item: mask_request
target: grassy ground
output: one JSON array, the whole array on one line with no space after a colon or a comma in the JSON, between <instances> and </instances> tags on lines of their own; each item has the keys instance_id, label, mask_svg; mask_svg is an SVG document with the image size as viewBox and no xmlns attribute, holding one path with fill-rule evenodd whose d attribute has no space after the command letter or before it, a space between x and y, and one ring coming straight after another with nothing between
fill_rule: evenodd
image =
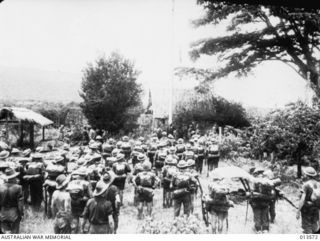
<instances>
[{"instance_id":1,"label":"grassy ground","mask_svg":"<svg viewBox=\"0 0 320 241\"><path fill-rule=\"evenodd\" d=\"M300 222L295 217L296 213L295 209L286 202L280 200L276 205L276 210L277 216L274 224L271 224L270 233L279 234L288 234L301 233ZM138 233L144 222L137 220L137 210L133 205L133 187L127 184L127 187L124 194L124 205L120 211L119 226L118 233L125 234L129 234ZM249 206L247 219L247 223L245 223L246 210L247 206L246 202L242 202L229 210L229 228L228 233L237 234L249 234L254 233L252 229L253 225L253 215L251 207ZM53 227L52 220L44 219L43 212L35 213L28 209L21 225L21 233L53 233ZM173 219L173 208L167 209L162 209L162 190L157 189L155 195L153 216L154 220L165 222ZM288 198L296 204L298 203L298 191L296 187L288 185L282 188ZM207 190L208 180L205 172L199 177L205 191ZM199 197L195 204L195 213L201 220L201 205ZM203 230L205 234L208 230L204 226ZM222 165L226 165L224 162Z\"/></svg>"}]
</instances>

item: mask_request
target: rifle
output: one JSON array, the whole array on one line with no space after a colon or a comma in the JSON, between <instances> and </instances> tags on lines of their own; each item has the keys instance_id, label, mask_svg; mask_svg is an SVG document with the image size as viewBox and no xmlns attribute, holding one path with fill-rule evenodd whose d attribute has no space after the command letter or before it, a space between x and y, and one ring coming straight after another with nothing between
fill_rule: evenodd
<instances>
[{"instance_id":1,"label":"rifle","mask_svg":"<svg viewBox=\"0 0 320 241\"><path fill-rule=\"evenodd\" d=\"M247 180L243 180L242 178L239 178L241 182L242 183L244 188L246 192L250 191L250 186ZM246 214L245 217L245 225L246 227L248 212L249 202L247 198Z\"/></svg>"},{"instance_id":2,"label":"rifle","mask_svg":"<svg viewBox=\"0 0 320 241\"><path fill-rule=\"evenodd\" d=\"M203 190L199 179L200 178L196 177L194 178L198 181L199 185L200 192L201 196L201 203L202 213L203 219L205 223L206 226L208 227L210 223L209 224L209 219L208 212L206 208L206 204L205 203Z\"/></svg>"},{"instance_id":3,"label":"rifle","mask_svg":"<svg viewBox=\"0 0 320 241\"><path fill-rule=\"evenodd\" d=\"M298 208L295 204L282 194L281 195L280 190L276 189L276 195L278 198L286 201L292 206L296 209L298 209Z\"/></svg>"}]
</instances>

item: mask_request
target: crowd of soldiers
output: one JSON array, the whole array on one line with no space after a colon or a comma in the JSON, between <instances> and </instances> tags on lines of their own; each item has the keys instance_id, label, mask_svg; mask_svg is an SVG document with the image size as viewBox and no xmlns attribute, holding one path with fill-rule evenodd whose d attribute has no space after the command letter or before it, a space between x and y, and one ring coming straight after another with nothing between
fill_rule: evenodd
<instances>
[{"instance_id":1,"label":"crowd of soldiers","mask_svg":"<svg viewBox=\"0 0 320 241\"><path fill-rule=\"evenodd\" d=\"M71 147L67 143L56 149L51 146L48 148L40 147L33 151L31 149L21 150L14 148L0 151L0 220L2 233L19 233L20 222L23 218L25 205L29 205L35 213L44 210L46 217L54 219L53 231L57 234L82 233L100 234L105 233L117 233L121 208L124 204L124 191L127 184L134 187L133 203L137 208L139 220L152 216L153 200L156 189L163 189L163 208L173 208L174 218L182 214L181 209L183 205L183 215L188 216L194 212L197 195L200 191L202 203L206 203L204 212L210 213L210 220L205 220L212 225L212 233L222 233L227 220L229 208L235 206L228 198L228 190L220 183L221 179L217 178L212 181L209 186L209 195L205 196L198 177L203 173L208 176L211 171L218 167L220 154L218 138L214 135L209 137L200 136L198 131L191 134L192 138L187 142L182 139L177 139L163 131L160 138L155 133L148 139L141 137L134 141L126 135L117 141L112 138L107 138L97 135L90 134L87 145ZM251 172L259 180L255 184L253 190L246 190L254 214L255 232L269 232L269 223L275 220L275 201L280 191L275 187L280 183L270 178L264 170L256 168ZM313 179L315 171L311 167L306 169L306 175L311 179L303 187L303 194L297 211L302 217L302 227L306 233L311 233L319 230L319 215L315 216L313 209L305 204L312 203L311 194L317 182Z\"/></svg>"}]
</instances>

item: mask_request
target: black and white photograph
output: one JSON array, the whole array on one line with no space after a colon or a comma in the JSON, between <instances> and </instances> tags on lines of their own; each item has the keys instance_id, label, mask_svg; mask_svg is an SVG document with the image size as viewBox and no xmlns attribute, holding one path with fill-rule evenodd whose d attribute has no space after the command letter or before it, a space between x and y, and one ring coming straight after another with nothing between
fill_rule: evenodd
<instances>
[{"instance_id":1,"label":"black and white photograph","mask_svg":"<svg viewBox=\"0 0 320 241\"><path fill-rule=\"evenodd\" d=\"M299 234L300 239L316 239L320 231L320 7L314 1L266 0L0 0L0 234L45 234L75 236L71 234L211 234L244 234Z\"/></svg>"}]
</instances>

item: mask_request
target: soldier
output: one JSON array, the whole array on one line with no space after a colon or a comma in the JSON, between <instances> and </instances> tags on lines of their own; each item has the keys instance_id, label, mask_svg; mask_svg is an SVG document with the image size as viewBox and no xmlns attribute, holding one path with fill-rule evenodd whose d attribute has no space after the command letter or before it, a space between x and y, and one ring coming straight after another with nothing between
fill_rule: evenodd
<instances>
[{"instance_id":1,"label":"soldier","mask_svg":"<svg viewBox=\"0 0 320 241\"><path fill-rule=\"evenodd\" d=\"M320 195L319 197L320 190L320 186L319 182L315 179L317 175L317 173L313 167L307 167L304 171L305 177L305 181L302 187L302 193L299 204L296 216L298 220L301 215L301 226L303 230L303 233L308 234L312 234L316 233L319 229L319 211Z\"/></svg>"},{"instance_id":2,"label":"soldier","mask_svg":"<svg viewBox=\"0 0 320 241\"><path fill-rule=\"evenodd\" d=\"M147 154L150 162L151 162L152 166L153 168L155 164L154 161L155 155L157 151L157 138L153 137L150 144L149 143Z\"/></svg>"},{"instance_id":3,"label":"soldier","mask_svg":"<svg viewBox=\"0 0 320 241\"><path fill-rule=\"evenodd\" d=\"M131 172L131 169L129 165L125 161L124 156L125 155L120 153L120 154L117 155L116 160L112 167L113 172L116 174L115 181L114 179L113 183L119 190L120 194L121 205L123 205L123 193L125 186L126 179L127 175Z\"/></svg>"},{"instance_id":4,"label":"soldier","mask_svg":"<svg viewBox=\"0 0 320 241\"><path fill-rule=\"evenodd\" d=\"M147 161L146 160L143 164L143 171L138 174L133 180L133 185L137 188L138 198L137 197L138 203L138 219L142 219L143 217L143 207L144 203L146 204L147 208L147 214L150 218L151 217L152 211L153 198L154 194L154 190L158 184L160 180L158 178L152 171L151 173L151 163Z\"/></svg>"},{"instance_id":5,"label":"soldier","mask_svg":"<svg viewBox=\"0 0 320 241\"><path fill-rule=\"evenodd\" d=\"M183 139L181 138L177 140L179 141L178 142L176 148L177 148L176 153L179 158L179 160L182 160L183 156L183 153L186 151L185 146L183 143Z\"/></svg>"},{"instance_id":6,"label":"soldier","mask_svg":"<svg viewBox=\"0 0 320 241\"><path fill-rule=\"evenodd\" d=\"M0 185L0 205L1 209L0 216L2 233L9 234L19 234L20 223L24 215L22 186L18 184L18 178L19 173L15 172L12 168L7 168L5 171L5 175L7 182Z\"/></svg>"},{"instance_id":7,"label":"soldier","mask_svg":"<svg viewBox=\"0 0 320 241\"><path fill-rule=\"evenodd\" d=\"M232 201L228 200L228 196L229 192L228 188L226 187L220 182L223 179L215 178L209 185L208 187L209 191L209 196L205 198L206 206L207 209L210 214L210 222L212 230L212 233L217 233L221 234L223 231L225 221L227 224L227 229L228 227L228 212L229 208L234 206Z\"/></svg>"},{"instance_id":8,"label":"soldier","mask_svg":"<svg viewBox=\"0 0 320 241\"><path fill-rule=\"evenodd\" d=\"M83 217L84 219L82 225L82 233L86 233L85 227L88 220L90 225L89 228L89 234L106 234L111 233L111 228L110 221L110 217L113 213L112 203L107 200L107 192L106 192L108 188L111 183L106 184L106 181L99 181L96 186L93 196L87 203L83 213Z\"/></svg>"},{"instance_id":9,"label":"soldier","mask_svg":"<svg viewBox=\"0 0 320 241\"><path fill-rule=\"evenodd\" d=\"M249 202L252 208L254 216L254 224L255 222L254 228L257 233L265 233L269 232L269 227L270 223L269 216L269 209L271 200L273 199L275 195L273 185L271 181L263 176L263 169L257 168L252 174L256 177L254 182L253 191L249 194L250 198Z\"/></svg>"},{"instance_id":10,"label":"soldier","mask_svg":"<svg viewBox=\"0 0 320 241\"><path fill-rule=\"evenodd\" d=\"M114 149L112 145L109 143L104 143L102 146L102 155L105 160L107 159L105 158L111 157L113 149Z\"/></svg>"},{"instance_id":11,"label":"soldier","mask_svg":"<svg viewBox=\"0 0 320 241\"><path fill-rule=\"evenodd\" d=\"M167 156L168 157L166 158L171 157L174 159L178 160L179 158L176 154L176 148L173 146L170 147L168 152L169 152Z\"/></svg>"},{"instance_id":12,"label":"soldier","mask_svg":"<svg viewBox=\"0 0 320 241\"><path fill-rule=\"evenodd\" d=\"M64 162L64 158L61 156L55 159L53 163L48 165L45 170L46 170L45 180L43 185L44 189L45 199L45 209L48 209L48 207L51 207L52 200L52 196L54 192L56 189L56 179L59 175L64 174L65 174L66 170L64 166L59 163ZM45 210L45 213L50 219L52 215L49 208L49 210Z\"/></svg>"},{"instance_id":13,"label":"soldier","mask_svg":"<svg viewBox=\"0 0 320 241\"><path fill-rule=\"evenodd\" d=\"M133 178L139 174L139 173L143 171L143 169L142 162L137 163L134 167L133 174L132 174L133 176L131 180L131 184L132 182ZM137 199L138 197L137 189L135 186L134 191L134 197L133 201L135 207L136 206L138 205Z\"/></svg>"},{"instance_id":14,"label":"soldier","mask_svg":"<svg viewBox=\"0 0 320 241\"><path fill-rule=\"evenodd\" d=\"M128 161L130 159L131 151L132 153L132 148L129 142L129 139L126 135L125 137L124 135L123 140L121 147L122 151L123 152L125 156L125 160Z\"/></svg>"},{"instance_id":15,"label":"soldier","mask_svg":"<svg viewBox=\"0 0 320 241\"><path fill-rule=\"evenodd\" d=\"M68 184L69 180L64 174L60 174L56 179L56 184L57 182L56 189L52 196L52 201L51 208L52 214L55 219L54 224L54 233L57 234L70 234L71 232L71 200L70 195L67 191L66 188Z\"/></svg>"},{"instance_id":16,"label":"soldier","mask_svg":"<svg viewBox=\"0 0 320 241\"><path fill-rule=\"evenodd\" d=\"M171 184L173 178L176 174L178 172L177 165L178 160L172 157L173 156L168 156L165 161L165 165L162 170L162 176L163 196L163 208L172 207L172 191L173 191L170 184Z\"/></svg>"},{"instance_id":17,"label":"soldier","mask_svg":"<svg viewBox=\"0 0 320 241\"><path fill-rule=\"evenodd\" d=\"M217 143L213 143L209 145L207 152L207 162L208 168L207 173L207 177L209 176L209 172L218 167L219 160L220 158L220 154L219 147Z\"/></svg>"},{"instance_id":18,"label":"soldier","mask_svg":"<svg viewBox=\"0 0 320 241\"><path fill-rule=\"evenodd\" d=\"M67 190L70 194L71 200L71 211L72 215L71 228L72 233L79 233L80 231L80 218L84 210L86 204L88 200L92 197L92 193L91 186L89 182L85 180L86 175L87 175L85 167L82 167L72 173L72 180L70 181L68 185Z\"/></svg>"},{"instance_id":19,"label":"soldier","mask_svg":"<svg viewBox=\"0 0 320 241\"><path fill-rule=\"evenodd\" d=\"M191 159L195 160L196 156L191 145L191 144L188 143L186 146L186 150L183 154L183 155L182 159L186 161L190 159Z\"/></svg>"},{"instance_id":20,"label":"soldier","mask_svg":"<svg viewBox=\"0 0 320 241\"><path fill-rule=\"evenodd\" d=\"M186 161L182 160L178 163L177 167L179 168L179 172L173 178L171 185L174 191L173 190L174 210L174 216L177 217L179 216L181 207L183 204L184 208L184 214L188 216L190 215L191 201L191 196L190 189L189 189L191 185L196 185L197 181L188 173L188 166Z\"/></svg>"},{"instance_id":21,"label":"soldier","mask_svg":"<svg viewBox=\"0 0 320 241\"><path fill-rule=\"evenodd\" d=\"M205 149L202 143L199 142L199 144L195 146L196 154L197 156L195 161L196 165L196 171L198 171L201 175L203 166L203 161L205 157Z\"/></svg>"},{"instance_id":22,"label":"soldier","mask_svg":"<svg viewBox=\"0 0 320 241\"><path fill-rule=\"evenodd\" d=\"M38 211L40 208L41 204L43 200L43 192L44 174L45 168L44 170L44 165L42 155L35 153L32 157L31 161L27 166L26 175L24 176L24 180L28 183L30 192L31 200L31 205L34 211Z\"/></svg>"},{"instance_id":23,"label":"soldier","mask_svg":"<svg viewBox=\"0 0 320 241\"><path fill-rule=\"evenodd\" d=\"M168 150L166 148L166 144L163 142L161 142L158 146L158 150L155 155L155 166L156 175L159 176L160 176L161 171L164 165L165 160L168 154Z\"/></svg>"},{"instance_id":24,"label":"soldier","mask_svg":"<svg viewBox=\"0 0 320 241\"><path fill-rule=\"evenodd\" d=\"M110 183L109 187L106 192L106 199L111 202L113 210L112 216L113 218L113 228L111 228L110 232L116 234L117 232L119 220L120 202L120 197L118 188L114 185L112 184L114 180L115 177L113 173L111 172L106 172L102 178L103 182L108 185Z\"/></svg>"},{"instance_id":25,"label":"soldier","mask_svg":"<svg viewBox=\"0 0 320 241\"><path fill-rule=\"evenodd\" d=\"M190 192L191 200L191 204L190 211L192 215L194 210L194 205L197 192L197 185L194 183L192 183L189 188ZM193 159L189 159L188 161L187 159L188 171L190 174L194 179L195 181L198 177L198 174L196 170L195 169L195 161Z\"/></svg>"},{"instance_id":26,"label":"soldier","mask_svg":"<svg viewBox=\"0 0 320 241\"><path fill-rule=\"evenodd\" d=\"M136 146L134 147L132 152L131 155L131 160L133 168L137 163L141 162L138 160L138 156L141 154L144 154L144 150L142 149L141 145Z\"/></svg>"},{"instance_id":27,"label":"soldier","mask_svg":"<svg viewBox=\"0 0 320 241\"><path fill-rule=\"evenodd\" d=\"M29 188L28 184L25 180L24 177L26 174L26 167L28 162L30 162L30 158L28 158L22 157L18 159L18 163L17 171L20 173L18 177L19 178L19 182L22 187L22 189L24 200L24 204L26 204L28 203L29 193Z\"/></svg>"},{"instance_id":28,"label":"soldier","mask_svg":"<svg viewBox=\"0 0 320 241\"><path fill-rule=\"evenodd\" d=\"M171 134L168 135L168 140L169 146L175 146L176 142L173 135Z\"/></svg>"}]
</instances>

